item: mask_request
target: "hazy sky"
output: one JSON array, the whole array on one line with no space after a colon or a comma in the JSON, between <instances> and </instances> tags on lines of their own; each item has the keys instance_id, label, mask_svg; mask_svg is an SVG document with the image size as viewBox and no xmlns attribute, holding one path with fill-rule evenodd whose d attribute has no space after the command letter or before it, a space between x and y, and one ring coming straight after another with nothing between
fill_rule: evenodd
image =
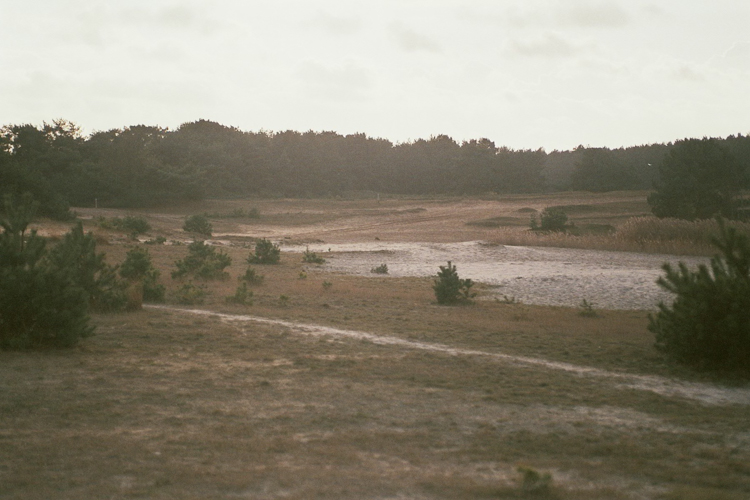
<instances>
[{"instance_id":1,"label":"hazy sky","mask_svg":"<svg viewBox=\"0 0 750 500\"><path fill-rule=\"evenodd\" d=\"M85 133L139 124L176 128L182 123L204 118L250 131L331 130L344 134L359 132L400 142L444 133L458 140L485 137L512 148L569 149L579 145L616 147L693 137L750 134L750 0L380 0L367 2L352 0L144 0L0 0L0 124L34 123L65 117L82 126Z\"/></svg>"}]
</instances>

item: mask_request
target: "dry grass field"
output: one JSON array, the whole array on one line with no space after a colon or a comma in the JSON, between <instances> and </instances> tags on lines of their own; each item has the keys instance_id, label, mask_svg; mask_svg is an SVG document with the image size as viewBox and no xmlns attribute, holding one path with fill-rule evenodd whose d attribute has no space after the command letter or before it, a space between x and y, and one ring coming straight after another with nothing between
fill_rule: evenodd
<instances>
[{"instance_id":1,"label":"dry grass field","mask_svg":"<svg viewBox=\"0 0 750 500\"><path fill-rule=\"evenodd\" d=\"M204 282L208 294L203 304L177 305L174 292L182 285L169 277L175 261L187 253L186 245L147 245L168 290L166 304L133 313L94 315L97 334L70 350L51 352L0 352L0 494L1 499L225 499L460 499L489 498L722 500L750 498L750 386L744 381L718 381L669 364L654 349L645 311L597 311L597 317L583 317L578 310L478 300L470 306L436 306L429 278L360 277L334 274L301 262L301 255L283 252L280 265L254 266L266 279L253 289L253 305L227 304L225 297L233 294L255 238L264 237L285 243L368 241L507 241L513 234L522 239L531 211L550 206L569 206L576 226L593 228L588 244L603 241L596 227L622 228L647 212L644 193L606 195L521 196L501 199L265 200L214 201L168 210L126 212L145 217L153 228L146 238L163 237L172 242L191 239L180 229L186 214L213 213L214 238L233 259L229 280ZM97 227L96 217L124 216L123 210L79 210L111 263L121 262L133 242L124 234ZM260 219L221 217L237 209L258 208ZM54 238L69 226L44 222L38 229Z\"/></svg>"}]
</instances>

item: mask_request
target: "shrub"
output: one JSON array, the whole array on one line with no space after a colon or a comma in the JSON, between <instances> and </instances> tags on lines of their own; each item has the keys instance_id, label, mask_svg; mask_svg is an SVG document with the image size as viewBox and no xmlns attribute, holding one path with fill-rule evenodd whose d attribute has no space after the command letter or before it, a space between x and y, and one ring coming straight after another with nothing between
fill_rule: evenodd
<instances>
[{"instance_id":1,"label":"shrub","mask_svg":"<svg viewBox=\"0 0 750 500\"><path fill-rule=\"evenodd\" d=\"M579 315L583 317L595 318L598 317L598 312L593 308L594 304L590 302L589 303L586 299L582 299L582 301L579 305L580 310Z\"/></svg>"},{"instance_id":2,"label":"shrub","mask_svg":"<svg viewBox=\"0 0 750 500\"><path fill-rule=\"evenodd\" d=\"M253 292L247 289L247 282L242 282L237 288L233 296L226 297L226 301L230 303L234 303L244 305L252 305Z\"/></svg>"},{"instance_id":3,"label":"shrub","mask_svg":"<svg viewBox=\"0 0 750 500\"><path fill-rule=\"evenodd\" d=\"M566 229L568 218L565 212L561 208L553 207L546 207L541 213L540 218L541 224L537 223L536 216L532 216L530 226L532 230L551 231L562 231Z\"/></svg>"},{"instance_id":4,"label":"shrub","mask_svg":"<svg viewBox=\"0 0 750 500\"><path fill-rule=\"evenodd\" d=\"M224 279L228 278L228 274L223 270L231 264L231 258L225 252L217 252L215 248L206 244L201 241L191 243L188 247L188 255L183 259L175 262L177 270L171 273L174 279L182 278L189 274L200 279Z\"/></svg>"},{"instance_id":5,"label":"shrub","mask_svg":"<svg viewBox=\"0 0 750 500\"><path fill-rule=\"evenodd\" d=\"M433 289L439 304L453 304L461 302L466 302L477 295L470 290L474 284L471 279L460 279L456 271L456 266L451 264L449 260L447 266L439 266L440 270L437 274L437 278L434 280Z\"/></svg>"},{"instance_id":6,"label":"shrub","mask_svg":"<svg viewBox=\"0 0 750 500\"><path fill-rule=\"evenodd\" d=\"M385 263L371 269L371 273L380 274L388 274L388 267Z\"/></svg>"},{"instance_id":7,"label":"shrub","mask_svg":"<svg viewBox=\"0 0 750 500\"><path fill-rule=\"evenodd\" d=\"M527 495L534 496L545 497L549 495L551 491L552 481L552 476L548 473L541 473L530 467L520 466L517 470L521 475L521 488L523 493Z\"/></svg>"},{"instance_id":8,"label":"shrub","mask_svg":"<svg viewBox=\"0 0 750 500\"><path fill-rule=\"evenodd\" d=\"M165 294L165 287L157 282L161 272L153 266L150 255L146 249L137 247L128 251L126 255L126 259L120 267L119 272L120 276L132 282L140 282L142 286L142 297L144 302L163 302Z\"/></svg>"},{"instance_id":9,"label":"shrub","mask_svg":"<svg viewBox=\"0 0 750 500\"><path fill-rule=\"evenodd\" d=\"M80 220L47 255L47 261L49 265L67 275L69 279L86 293L90 307L94 310L104 312L119 310L123 308L125 304L124 286L118 281L115 268L105 263L105 253L96 254L96 240L91 232L84 234Z\"/></svg>"},{"instance_id":10,"label":"shrub","mask_svg":"<svg viewBox=\"0 0 750 500\"><path fill-rule=\"evenodd\" d=\"M750 288L750 238L719 220L720 234L713 242L722 253L711 258L710 270L704 265L699 266L697 272L691 271L681 262L675 270L668 263L663 266L666 275L658 279L659 286L677 295L671 306L660 303L658 314L650 316L648 328L656 335L656 348L678 361L700 369L750 373Z\"/></svg>"},{"instance_id":11,"label":"shrub","mask_svg":"<svg viewBox=\"0 0 750 500\"><path fill-rule=\"evenodd\" d=\"M238 279L252 285L259 285L263 283L264 279L264 275L259 274L254 268L248 267L244 275L240 276Z\"/></svg>"},{"instance_id":12,"label":"shrub","mask_svg":"<svg viewBox=\"0 0 750 500\"><path fill-rule=\"evenodd\" d=\"M138 216L127 216L123 218L115 217L108 219L100 216L97 220L97 224L104 229L114 229L127 232L134 236L140 234L145 233L151 230L151 227L145 218Z\"/></svg>"},{"instance_id":13,"label":"shrub","mask_svg":"<svg viewBox=\"0 0 750 500\"><path fill-rule=\"evenodd\" d=\"M134 235L145 233L151 230L151 227L145 218L138 216L127 216L121 219L118 219L118 226L122 229Z\"/></svg>"},{"instance_id":14,"label":"shrub","mask_svg":"<svg viewBox=\"0 0 750 500\"><path fill-rule=\"evenodd\" d=\"M179 304L186 305L194 305L203 303L207 294L205 286L201 285L197 286L191 282L189 282L182 285L175 293L175 299Z\"/></svg>"},{"instance_id":15,"label":"shrub","mask_svg":"<svg viewBox=\"0 0 750 500\"><path fill-rule=\"evenodd\" d=\"M279 246L266 239L262 239L256 242L255 252L250 254L247 259L248 264L277 264L280 260L280 250Z\"/></svg>"},{"instance_id":16,"label":"shrub","mask_svg":"<svg viewBox=\"0 0 750 500\"><path fill-rule=\"evenodd\" d=\"M322 264L325 263L325 259L319 256L314 252L309 251L309 246L303 254L303 262L306 263Z\"/></svg>"},{"instance_id":17,"label":"shrub","mask_svg":"<svg viewBox=\"0 0 750 500\"><path fill-rule=\"evenodd\" d=\"M204 215L196 214L198 215L192 215L186 218L183 228L184 231L208 237L209 239L212 235L212 225Z\"/></svg>"},{"instance_id":18,"label":"shrub","mask_svg":"<svg viewBox=\"0 0 750 500\"><path fill-rule=\"evenodd\" d=\"M5 218L0 220L3 231L0 235L0 348L18 349L52 347L68 347L74 345L81 339L93 335L93 327L89 326L88 307L89 298L86 291L72 279L70 271L50 263L46 258L45 241L32 230L27 236L26 231L38 208L31 195L25 195L14 202L10 196L5 198Z\"/></svg>"}]
</instances>

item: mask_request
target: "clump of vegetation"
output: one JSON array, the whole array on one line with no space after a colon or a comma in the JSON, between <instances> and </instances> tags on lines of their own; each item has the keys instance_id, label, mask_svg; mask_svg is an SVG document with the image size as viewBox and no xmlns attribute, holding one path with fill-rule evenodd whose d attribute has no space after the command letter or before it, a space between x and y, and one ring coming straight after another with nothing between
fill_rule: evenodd
<instances>
[{"instance_id":1,"label":"clump of vegetation","mask_svg":"<svg viewBox=\"0 0 750 500\"><path fill-rule=\"evenodd\" d=\"M668 263L663 266L666 275L659 278L658 285L677 296L671 306L660 302L658 314L650 316L649 330L656 334L656 348L679 362L701 369L750 374L750 270L750 238L719 220L720 234L713 242L720 252L711 259L710 270L704 265L700 265L697 271L691 271L681 262L675 270Z\"/></svg>"},{"instance_id":2,"label":"clump of vegetation","mask_svg":"<svg viewBox=\"0 0 750 500\"><path fill-rule=\"evenodd\" d=\"M541 213L540 218L540 222L537 221L536 215L533 215L530 220L530 226L533 231L564 231L567 227L568 217L564 210L558 207L546 207Z\"/></svg>"},{"instance_id":3,"label":"clump of vegetation","mask_svg":"<svg viewBox=\"0 0 750 500\"><path fill-rule=\"evenodd\" d=\"M193 233L210 238L212 234L213 227L205 215L198 214L196 215L192 215L187 217L183 226L183 230L187 232Z\"/></svg>"},{"instance_id":4,"label":"clump of vegetation","mask_svg":"<svg viewBox=\"0 0 750 500\"><path fill-rule=\"evenodd\" d=\"M39 206L30 195L26 195L14 201L9 195L4 198L5 216L0 222L3 231L0 235L0 349L19 349L73 346L81 339L92 335L94 330L89 324L88 308L90 297L79 281L74 280L67 265L75 266L76 262L55 262L48 259L44 240L33 231L27 234L28 225L33 219Z\"/></svg>"},{"instance_id":5,"label":"clump of vegetation","mask_svg":"<svg viewBox=\"0 0 750 500\"><path fill-rule=\"evenodd\" d=\"M331 288L333 284L332 282L327 281L323 281L322 283L322 287L327 290Z\"/></svg>"},{"instance_id":6,"label":"clump of vegetation","mask_svg":"<svg viewBox=\"0 0 750 500\"><path fill-rule=\"evenodd\" d=\"M157 282L161 272L153 266L148 250L139 247L135 247L127 252L125 261L121 265L119 269L119 273L122 278L126 279L142 288L142 297L144 302L163 302L165 294L165 286Z\"/></svg>"},{"instance_id":7,"label":"clump of vegetation","mask_svg":"<svg viewBox=\"0 0 750 500\"><path fill-rule=\"evenodd\" d=\"M71 281L85 292L91 309L101 312L117 311L123 308L126 300L122 284L118 281L115 268L106 264L104 253L96 253L96 241L92 233L84 233L80 220L47 255L47 260L51 267L63 270L68 276Z\"/></svg>"},{"instance_id":8,"label":"clump of vegetation","mask_svg":"<svg viewBox=\"0 0 750 500\"><path fill-rule=\"evenodd\" d=\"M325 258L318 256L316 252L309 251L309 247L308 246L303 254L303 262L306 263L321 264L325 263Z\"/></svg>"},{"instance_id":9,"label":"clump of vegetation","mask_svg":"<svg viewBox=\"0 0 750 500\"><path fill-rule=\"evenodd\" d=\"M252 297L253 299L253 292L247 288L247 282L243 281L237 288L234 295L226 297L226 301L229 303L233 303L248 306L253 304Z\"/></svg>"},{"instance_id":10,"label":"clump of vegetation","mask_svg":"<svg viewBox=\"0 0 750 500\"><path fill-rule=\"evenodd\" d=\"M248 256L247 261L250 264L277 264L280 260L280 248L281 247L264 238L256 242L255 251Z\"/></svg>"},{"instance_id":11,"label":"clump of vegetation","mask_svg":"<svg viewBox=\"0 0 750 500\"><path fill-rule=\"evenodd\" d=\"M477 294L470 291L474 284L471 279L460 279L456 270L456 266L452 264L449 260L446 266L439 266L440 270L437 274L437 278L434 280L433 289L435 293L438 304L453 304L470 301Z\"/></svg>"},{"instance_id":12,"label":"clump of vegetation","mask_svg":"<svg viewBox=\"0 0 750 500\"><path fill-rule=\"evenodd\" d=\"M257 272L254 268L248 267L244 275L241 275L238 279L247 283L251 285L259 285L263 283L265 277Z\"/></svg>"},{"instance_id":13,"label":"clump of vegetation","mask_svg":"<svg viewBox=\"0 0 750 500\"><path fill-rule=\"evenodd\" d=\"M220 251L217 252L215 248L200 241L192 242L188 247L188 255L183 259L175 262L177 270L171 273L174 279L182 278L188 275L207 280L212 279L224 279L228 278L228 274L223 270L231 264L231 257L225 253Z\"/></svg>"},{"instance_id":14,"label":"clump of vegetation","mask_svg":"<svg viewBox=\"0 0 750 500\"><path fill-rule=\"evenodd\" d=\"M175 299L177 303L184 305L197 305L203 303L207 294L205 285L200 285L196 286L193 282L187 282L175 291Z\"/></svg>"},{"instance_id":15,"label":"clump of vegetation","mask_svg":"<svg viewBox=\"0 0 750 500\"><path fill-rule=\"evenodd\" d=\"M140 216L126 216L124 218L116 217L108 219L103 217L97 218L97 224L104 229L112 229L129 233L132 236L149 232L151 230L151 226L146 219Z\"/></svg>"},{"instance_id":16,"label":"clump of vegetation","mask_svg":"<svg viewBox=\"0 0 750 500\"><path fill-rule=\"evenodd\" d=\"M371 273L378 274L388 274L388 266L384 263L371 269Z\"/></svg>"},{"instance_id":17,"label":"clump of vegetation","mask_svg":"<svg viewBox=\"0 0 750 500\"><path fill-rule=\"evenodd\" d=\"M521 475L521 490L526 495L537 496L542 497L547 496L551 493L552 477L550 473L541 473L533 468L524 466L519 466L517 470Z\"/></svg>"},{"instance_id":18,"label":"clump of vegetation","mask_svg":"<svg viewBox=\"0 0 750 500\"><path fill-rule=\"evenodd\" d=\"M281 307L285 307L289 305L290 300L289 296L282 294L279 297L279 304Z\"/></svg>"},{"instance_id":19,"label":"clump of vegetation","mask_svg":"<svg viewBox=\"0 0 750 500\"><path fill-rule=\"evenodd\" d=\"M593 304L589 302L584 298L579 305L579 315L583 317L587 317L592 318L598 317L598 312L594 309Z\"/></svg>"},{"instance_id":20,"label":"clump of vegetation","mask_svg":"<svg viewBox=\"0 0 750 500\"><path fill-rule=\"evenodd\" d=\"M743 182L743 167L721 143L715 139L690 139L679 142L666 154L659 170L659 179L655 186L655 191L647 198L654 214L659 217L672 217L689 220L713 218L718 215L730 218L737 216L738 198Z\"/></svg>"}]
</instances>

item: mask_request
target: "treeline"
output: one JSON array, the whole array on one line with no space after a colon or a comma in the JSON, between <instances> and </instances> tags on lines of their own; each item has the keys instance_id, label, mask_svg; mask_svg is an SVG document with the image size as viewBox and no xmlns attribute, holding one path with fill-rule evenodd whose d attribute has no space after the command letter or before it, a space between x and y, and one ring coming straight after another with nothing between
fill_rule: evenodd
<instances>
[{"instance_id":1,"label":"treeline","mask_svg":"<svg viewBox=\"0 0 750 500\"><path fill-rule=\"evenodd\" d=\"M578 189L599 191L650 188L658 175L659 166L671 143L612 150L580 147L573 151L515 150L497 146L487 138L459 143L445 135L398 144L363 134L341 135L334 132L247 132L206 120L185 123L176 130L140 125L82 135L79 126L63 119L42 125L7 125L0 129L0 192L31 193L42 202L42 213L53 216L66 213L69 206L142 207L212 197L279 196L298 197L331 196L353 191L372 191L397 194L459 194L540 192L545 190ZM740 135L721 140L742 163L750 165L750 137Z\"/></svg>"}]
</instances>

